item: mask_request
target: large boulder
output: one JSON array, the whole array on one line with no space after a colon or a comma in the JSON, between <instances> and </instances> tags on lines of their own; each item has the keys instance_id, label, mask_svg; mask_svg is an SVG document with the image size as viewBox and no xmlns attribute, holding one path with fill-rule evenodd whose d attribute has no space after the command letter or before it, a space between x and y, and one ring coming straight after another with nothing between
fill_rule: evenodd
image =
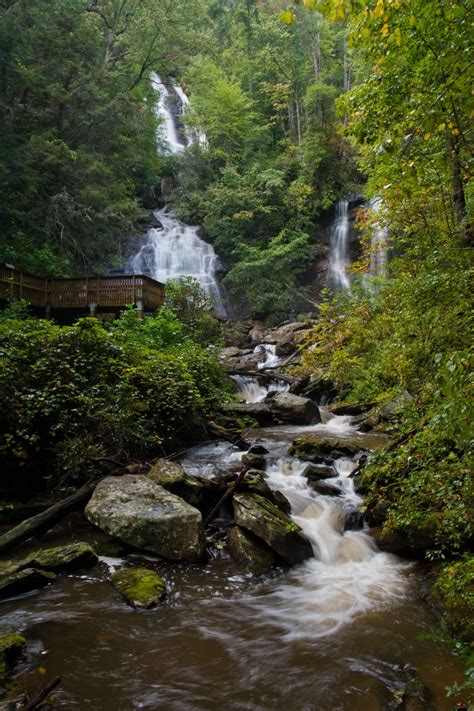
<instances>
[{"instance_id":1,"label":"large boulder","mask_svg":"<svg viewBox=\"0 0 474 711\"><path fill-rule=\"evenodd\" d=\"M319 423L321 420L318 406L311 400L307 398L292 394L288 392L284 392L266 397L265 403L270 409L277 420L285 423L306 425Z\"/></svg>"},{"instance_id":2,"label":"large boulder","mask_svg":"<svg viewBox=\"0 0 474 711\"><path fill-rule=\"evenodd\" d=\"M275 423L275 418L270 409L265 403L233 403L222 407L222 412L227 415L236 418L241 418L246 417L256 421L259 425L264 426L270 425Z\"/></svg>"},{"instance_id":3,"label":"large boulder","mask_svg":"<svg viewBox=\"0 0 474 711\"><path fill-rule=\"evenodd\" d=\"M237 493L247 493L256 494L268 500L278 508L285 513L290 513L291 509L290 501L278 490L273 490L267 483L265 479L266 475L265 471L250 469L245 475L243 479L236 488Z\"/></svg>"},{"instance_id":4,"label":"large boulder","mask_svg":"<svg viewBox=\"0 0 474 711\"><path fill-rule=\"evenodd\" d=\"M301 530L289 517L268 500L258 495L242 493L233 495L235 523L249 531L262 540L289 564L299 563L313 556L313 551L310 543Z\"/></svg>"},{"instance_id":5,"label":"large boulder","mask_svg":"<svg viewBox=\"0 0 474 711\"><path fill-rule=\"evenodd\" d=\"M230 532L227 540L230 554L239 563L255 575L259 575L266 572L272 567L275 562L276 557L274 551L270 548L262 541L238 526L235 526Z\"/></svg>"},{"instance_id":6,"label":"large boulder","mask_svg":"<svg viewBox=\"0 0 474 711\"><path fill-rule=\"evenodd\" d=\"M316 465L318 464L309 463L302 472L302 476L306 477L310 484L316 481L319 481L323 479L333 478L337 476L337 474L333 466L322 464Z\"/></svg>"},{"instance_id":7,"label":"large boulder","mask_svg":"<svg viewBox=\"0 0 474 711\"><path fill-rule=\"evenodd\" d=\"M111 581L128 604L135 608L142 608L149 609L157 605L160 600L166 595L166 586L163 580L155 571L145 568L122 568L112 574Z\"/></svg>"},{"instance_id":8,"label":"large boulder","mask_svg":"<svg viewBox=\"0 0 474 711\"><path fill-rule=\"evenodd\" d=\"M146 550L172 560L200 561L206 558L204 531L201 513L195 508L149 479L140 475L127 475L120 477L107 477L98 484L85 510L88 520L109 534L137 548Z\"/></svg>"},{"instance_id":9,"label":"large boulder","mask_svg":"<svg viewBox=\"0 0 474 711\"><path fill-rule=\"evenodd\" d=\"M353 456L362 449L361 445L357 443L344 440L340 440L336 437L305 437L294 441L289 451L290 455L307 461L316 462L323 460L335 451L343 455Z\"/></svg>"},{"instance_id":10,"label":"large boulder","mask_svg":"<svg viewBox=\"0 0 474 711\"><path fill-rule=\"evenodd\" d=\"M166 459L158 459L148 473L147 476L150 480L166 489L173 494L180 497L189 504L199 509L201 513L214 505L221 494L220 488L215 482L188 474L180 464Z\"/></svg>"}]
</instances>

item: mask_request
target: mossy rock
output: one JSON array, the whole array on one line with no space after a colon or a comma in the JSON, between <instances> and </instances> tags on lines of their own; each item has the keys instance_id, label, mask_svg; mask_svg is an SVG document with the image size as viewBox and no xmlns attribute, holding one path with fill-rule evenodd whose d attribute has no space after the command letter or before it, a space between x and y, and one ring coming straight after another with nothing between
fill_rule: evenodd
<instances>
[{"instance_id":1,"label":"mossy rock","mask_svg":"<svg viewBox=\"0 0 474 711\"><path fill-rule=\"evenodd\" d=\"M93 565L98 561L98 557L95 551L88 543L80 542L72 544L39 550L20 563L20 569L25 568L34 568L57 573L68 572L84 568Z\"/></svg>"},{"instance_id":2,"label":"mossy rock","mask_svg":"<svg viewBox=\"0 0 474 711\"><path fill-rule=\"evenodd\" d=\"M31 568L27 568L18 570L13 567L9 570L7 566L0 571L0 599L5 599L13 596L22 594L38 588L44 587L54 581L57 577L54 573L42 570Z\"/></svg>"},{"instance_id":3,"label":"mossy rock","mask_svg":"<svg viewBox=\"0 0 474 711\"><path fill-rule=\"evenodd\" d=\"M217 501L221 494L219 487L212 481L194 476L188 474L180 464L164 459L158 459L148 473L147 477L173 494L179 497L202 512L211 508Z\"/></svg>"},{"instance_id":4,"label":"mossy rock","mask_svg":"<svg viewBox=\"0 0 474 711\"><path fill-rule=\"evenodd\" d=\"M145 568L123 568L112 574L111 581L129 605L135 608L142 608L149 609L157 605L160 600L166 595L166 585L160 576L152 570Z\"/></svg>"},{"instance_id":5,"label":"mossy rock","mask_svg":"<svg viewBox=\"0 0 474 711\"><path fill-rule=\"evenodd\" d=\"M237 492L256 494L261 496L267 499L285 513L290 513L291 509L291 505L284 495L280 491L274 490L268 485L265 479L266 473L262 470L251 469L247 472L237 488Z\"/></svg>"},{"instance_id":6,"label":"mossy rock","mask_svg":"<svg viewBox=\"0 0 474 711\"><path fill-rule=\"evenodd\" d=\"M342 440L335 438L328 438L314 437L312 438L301 438L293 442L292 446L289 450L289 455L305 460L315 462L320 460L330 455L336 450L342 454L352 456L356 454L364 448L359 443Z\"/></svg>"},{"instance_id":7,"label":"mossy rock","mask_svg":"<svg viewBox=\"0 0 474 711\"><path fill-rule=\"evenodd\" d=\"M263 542L248 532L236 525L230 532L228 538L228 545L231 556L240 564L255 575L260 575L271 569L275 562L276 558L274 551Z\"/></svg>"},{"instance_id":8,"label":"mossy rock","mask_svg":"<svg viewBox=\"0 0 474 711\"><path fill-rule=\"evenodd\" d=\"M310 543L304 535L298 525L291 520L291 518L266 499L259 495L242 493L233 496L235 523L253 534L263 541L271 548L286 562L292 565L313 557L313 551Z\"/></svg>"},{"instance_id":9,"label":"mossy rock","mask_svg":"<svg viewBox=\"0 0 474 711\"><path fill-rule=\"evenodd\" d=\"M12 633L0 636L0 683L4 681L6 677L10 674L13 668L18 661L25 657L26 653L26 640L20 634Z\"/></svg>"}]
</instances>

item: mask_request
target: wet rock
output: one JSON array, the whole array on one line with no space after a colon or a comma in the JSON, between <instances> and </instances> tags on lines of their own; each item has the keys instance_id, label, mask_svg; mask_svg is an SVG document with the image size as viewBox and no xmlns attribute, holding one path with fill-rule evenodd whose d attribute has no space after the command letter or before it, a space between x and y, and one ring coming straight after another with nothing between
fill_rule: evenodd
<instances>
[{"instance_id":1,"label":"wet rock","mask_svg":"<svg viewBox=\"0 0 474 711\"><path fill-rule=\"evenodd\" d=\"M345 515L344 531L350 530L354 531L363 529L364 525L364 518L362 512L357 510L353 510L351 511L347 511Z\"/></svg>"},{"instance_id":2,"label":"wet rock","mask_svg":"<svg viewBox=\"0 0 474 711\"><path fill-rule=\"evenodd\" d=\"M11 673L16 663L26 656L26 640L20 634L14 633L4 635L0 636L0 684L4 682L5 678Z\"/></svg>"},{"instance_id":3,"label":"wet rock","mask_svg":"<svg viewBox=\"0 0 474 711\"><path fill-rule=\"evenodd\" d=\"M305 437L294 441L289 451L290 455L295 457L313 462L322 460L336 450L338 454L352 456L361 450L360 444L354 442L339 440L337 438L321 437Z\"/></svg>"},{"instance_id":4,"label":"wet rock","mask_svg":"<svg viewBox=\"0 0 474 711\"><path fill-rule=\"evenodd\" d=\"M359 404L343 403L336 403L329 406L328 408L332 414L339 416L360 416L365 418L367 415L367 409L369 409L367 406L363 406ZM355 422L351 420L351 422Z\"/></svg>"},{"instance_id":5,"label":"wet rock","mask_svg":"<svg viewBox=\"0 0 474 711\"><path fill-rule=\"evenodd\" d=\"M244 492L253 494L257 494L267 499L285 513L290 513L291 509L290 503L282 493L276 490L271 489L265 480L266 473L263 471L252 469L247 472L242 481L237 488L237 492Z\"/></svg>"},{"instance_id":6,"label":"wet rock","mask_svg":"<svg viewBox=\"0 0 474 711\"><path fill-rule=\"evenodd\" d=\"M264 447L263 445L255 444L250 447L248 451L249 454L264 455L269 454L269 450Z\"/></svg>"},{"instance_id":7,"label":"wet rock","mask_svg":"<svg viewBox=\"0 0 474 711\"><path fill-rule=\"evenodd\" d=\"M312 463L307 465L303 471L302 476L306 477L310 484L316 481L323 479L332 478L336 476L336 471L332 466L321 464L316 465Z\"/></svg>"},{"instance_id":8,"label":"wet rock","mask_svg":"<svg viewBox=\"0 0 474 711\"><path fill-rule=\"evenodd\" d=\"M266 403L233 403L221 407L223 414L237 418L249 417L256 421L259 425L264 426L270 425L275 423L275 417Z\"/></svg>"},{"instance_id":9,"label":"wet rock","mask_svg":"<svg viewBox=\"0 0 474 711\"><path fill-rule=\"evenodd\" d=\"M254 469L263 469L265 466L265 457L260 454L253 454L247 451L242 457L242 463L248 467Z\"/></svg>"},{"instance_id":10,"label":"wet rock","mask_svg":"<svg viewBox=\"0 0 474 711\"><path fill-rule=\"evenodd\" d=\"M145 477L138 475L126 475L121 477L107 477L98 484L85 510L87 519L110 535L135 547L149 551L173 560L184 560L199 561L205 559L205 540L201 513L182 499Z\"/></svg>"},{"instance_id":11,"label":"wet rock","mask_svg":"<svg viewBox=\"0 0 474 711\"><path fill-rule=\"evenodd\" d=\"M0 599L4 599L18 595L46 586L55 580L56 576L54 573L32 568L26 568L21 570L17 570L13 572L3 569L0 572Z\"/></svg>"},{"instance_id":12,"label":"wet rock","mask_svg":"<svg viewBox=\"0 0 474 711\"><path fill-rule=\"evenodd\" d=\"M145 568L123 568L111 574L111 581L129 605L135 608L142 608L149 609L157 605L160 600L166 595L166 585L160 576L152 570Z\"/></svg>"},{"instance_id":13,"label":"wet rock","mask_svg":"<svg viewBox=\"0 0 474 711\"><path fill-rule=\"evenodd\" d=\"M402 668L398 668L395 673L395 678L389 684L391 695L391 699L386 706L391 709L400 709L403 711L424 711L433 707L428 703L427 691L417 672L413 667L407 665Z\"/></svg>"},{"instance_id":14,"label":"wet rock","mask_svg":"<svg viewBox=\"0 0 474 711\"><path fill-rule=\"evenodd\" d=\"M183 467L179 464L166 459L158 459L148 473L147 477L154 482L198 509L202 512L213 506L217 501L220 495L220 488L215 482L202 478L187 474Z\"/></svg>"},{"instance_id":15,"label":"wet rock","mask_svg":"<svg viewBox=\"0 0 474 711\"><path fill-rule=\"evenodd\" d=\"M274 551L262 541L238 526L234 526L229 533L228 539L228 546L231 556L248 570L256 575L260 575L268 571L274 565L276 557Z\"/></svg>"},{"instance_id":16,"label":"wet rock","mask_svg":"<svg viewBox=\"0 0 474 711\"><path fill-rule=\"evenodd\" d=\"M313 482L308 482L311 486L312 489L321 495L328 496L342 496L342 490L336 486L323 481L311 481Z\"/></svg>"},{"instance_id":17,"label":"wet rock","mask_svg":"<svg viewBox=\"0 0 474 711\"><path fill-rule=\"evenodd\" d=\"M18 564L19 569L30 568L34 568L57 573L69 572L94 565L98 561L98 556L92 547L87 543L80 542L67 545L39 550Z\"/></svg>"},{"instance_id":18,"label":"wet rock","mask_svg":"<svg viewBox=\"0 0 474 711\"><path fill-rule=\"evenodd\" d=\"M270 410L279 421L292 424L316 424L321 421L319 409L313 400L286 392L274 395L266 398L265 404L269 406Z\"/></svg>"},{"instance_id":19,"label":"wet rock","mask_svg":"<svg viewBox=\"0 0 474 711\"><path fill-rule=\"evenodd\" d=\"M379 549L385 552L392 553L399 555L418 558L423 558L426 551L435 545L435 532L427 532L423 533L419 532L416 536L409 537L400 532L395 531L389 532L385 532L382 527L371 527L367 532L372 538Z\"/></svg>"},{"instance_id":20,"label":"wet rock","mask_svg":"<svg viewBox=\"0 0 474 711\"><path fill-rule=\"evenodd\" d=\"M285 514L269 501L258 495L246 494L235 494L234 499L234 514L236 524L249 531L262 540L289 564L296 564L314 556L311 545L298 526Z\"/></svg>"},{"instance_id":21,"label":"wet rock","mask_svg":"<svg viewBox=\"0 0 474 711\"><path fill-rule=\"evenodd\" d=\"M369 526L377 527L382 525L386 519L391 505L389 501L385 499L380 499L368 506L365 514L365 518Z\"/></svg>"}]
</instances>

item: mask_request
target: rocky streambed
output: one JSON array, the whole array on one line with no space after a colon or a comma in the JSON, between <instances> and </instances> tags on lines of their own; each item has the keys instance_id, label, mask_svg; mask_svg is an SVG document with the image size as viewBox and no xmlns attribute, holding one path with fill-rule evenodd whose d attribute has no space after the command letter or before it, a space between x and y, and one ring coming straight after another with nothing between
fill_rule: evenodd
<instances>
[{"instance_id":1,"label":"rocky streambed","mask_svg":"<svg viewBox=\"0 0 474 711\"><path fill-rule=\"evenodd\" d=\"M321 404L321 384L302 395L301 386L273 376L281 362L274 348L261 348L247 373L256 367L264 377L248 376L238 383L243 401L226 409L228 419L245 416L254 424L236 444L218 439L183 452L178 461L158 460L146 474L130 474L101 481L83 513L72 513L37 542L25 542L0 572L4 632L22 634L17 653L5 651L4 677L16 665L5 685L34 693L46 678L61 677L54 704L60 709L209 709L224 706L231 709L319 708L324 709L451 709L444 687L462 678L462 664L452 652L429 640L437 622L420 596L421 566L378 549L361 512L363 500L357 489L357 476L363 459L387 440L381 434L359 431L365 419L355 415L335 415ZM242 354L232 369L245 370Z\"/></svg>"}]
</instances>

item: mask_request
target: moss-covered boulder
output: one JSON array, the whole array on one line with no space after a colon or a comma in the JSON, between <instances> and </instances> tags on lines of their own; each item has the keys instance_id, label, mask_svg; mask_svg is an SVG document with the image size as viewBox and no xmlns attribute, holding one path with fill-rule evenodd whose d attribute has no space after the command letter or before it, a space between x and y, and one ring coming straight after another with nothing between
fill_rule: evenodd
<instances>
[{"instance_id":1,"label":"moss-covered boulder","mask_svg":"<svg viewBox=\"0 0 474 711\"><path fill-rule=\"evenodd\" d=\"M19 563L19 569L28 568L34 568L57 573L68 572L88 567L95 564L98 560L98 556L94 550L88 543L79 542L72 544L39 550L24 560Z\"/></svg>"},{"instance_id":2,"label":"moss-covered boulder","mask_svg":"<svg viewBox=\"0 0 474 711\"><path fill-rule=\"evenodd\" d=\"M268 571L274 565L276 558L275 552L262 541L238 526L236 526L230 530L228 538L228 546L230 554L234 559L248 570L256 575L260 575Z\"/></svg>"},{"instance_id":3,"label":"moss-covered boulder","mask_svg":"<svg viewBox=\"0 0 474 711\"><path fill-rule=\"evenodd\" d=\"M312 463L307 465L303 471L302 476L306 477L309 483L322 480L323 479L332 478L337 476L335 469L331 466L322 464L318 465Z\"/></svg>"},{"instance_id":4,"label":"moss-covered boulder","mask_svg":"<svg viewBox=\"0 0 474 711\"><path fill-rule=\"evenodd\" d=\"M316 462L330 455L334 450L342 454L352 456L358 453L363 448L360 443L326 437L305 437L294 441L289 451L290 455L307 461Z\"/></svg>"},{"instance_id":5,"label":"moss-covered boulder","mask_svg":"<svg viewBox=\"0 0 474 711\"><path fill-rule=\"evenodd\" d=\"M291 512L291 505L284 495L279 491L271 489L265 479L266 475L265 471L261 470L252 469L247 472L242 480L237 487L237 492L257 494L267 499L285 513Z\"/></svg>"},{"instance_id":6,"label":"moss-covered boulder","mask_svg":"<svg viewBox=\"0 0 474 711\"><path fill-rule=\"evenodd\" d=\"M110 535L135 547L152 552L172 560L202 561L206 558L204 530L201 513L195 508L146 477L139 475L127 475L120 477L107 477L98 484L85 510L87 519Z\"/></svg>"},{"instance_id":7,"label":"moss-covered boulder","mask_svg":"<svg viewBox=\"0 0 474 711\"><path fill-rule=\"evenodd\" d=\"M111 581L129 605L135 608L142 608L149 609L157 605L160 600L166 596L166 586L163 580L155 571L145 568L123 568L112 574Z\"/></svg>"},{"instance_id":8,"label":"moss-covered boulder","mask_svg":"<svg viewBox=\"0 0 474 711\"><path fill-rule=\"evenodd\" d=\"M148 473L147 477L154 482L182 499L202 512L211 508L217 501L221 494L219 486L215 482L202 478L187 474L183 467L178 463L165 459L158 459Z\"/></svg>"},{"instance_id":9,"label":"moss-covered boulder","mask_svg":"<svg viewBox=\"0 0 474 711\"><path fill-rule=\"evenodd\" d=\"M27 568L19 570L14 566L10 568L7 566L0 570L0 599L4 599L18 595L46 586L55 580L56 576L54 573L42 570L31 568Z\"/></svg>"},{"instance_id":10,"label":"moss-covered boulder","mask_svg":"<svg viewBox=\"0 0 474 711\"><path fill-rule=\"evenodd\" d=\"M454 635L468 644L474 644L474 556L467 554L459 561L448 563L441 567L437 575L435 584L431 588L429 592L429 600L443 615L449 628Z\"/></svg>"},{"instance_id":11,"label":"moss-covered boulder","mask_svg":"<svg viewBox=\"0 0 474 711\"><path fill-rule=\"evenodd\" d=\"M257 494L234 494L234 513L235 523L261 539L285 561L290 564L299 563L313 556L313 551L310 543L301 530L289 517L268 500Z\"/></svg>"},{"instance_id":12,"label":"moss-covered boulder","mask_svg":"<svg viewBox=\"0 0 474 711\"><path fill-rule=\"evenodd\" d=\"M14 633L4 635L0 636L0 684L2 684L6 678L11 672L18 661L25 657L26 653L26 641L20 634Z\"/></svg>"}]
</instances>

